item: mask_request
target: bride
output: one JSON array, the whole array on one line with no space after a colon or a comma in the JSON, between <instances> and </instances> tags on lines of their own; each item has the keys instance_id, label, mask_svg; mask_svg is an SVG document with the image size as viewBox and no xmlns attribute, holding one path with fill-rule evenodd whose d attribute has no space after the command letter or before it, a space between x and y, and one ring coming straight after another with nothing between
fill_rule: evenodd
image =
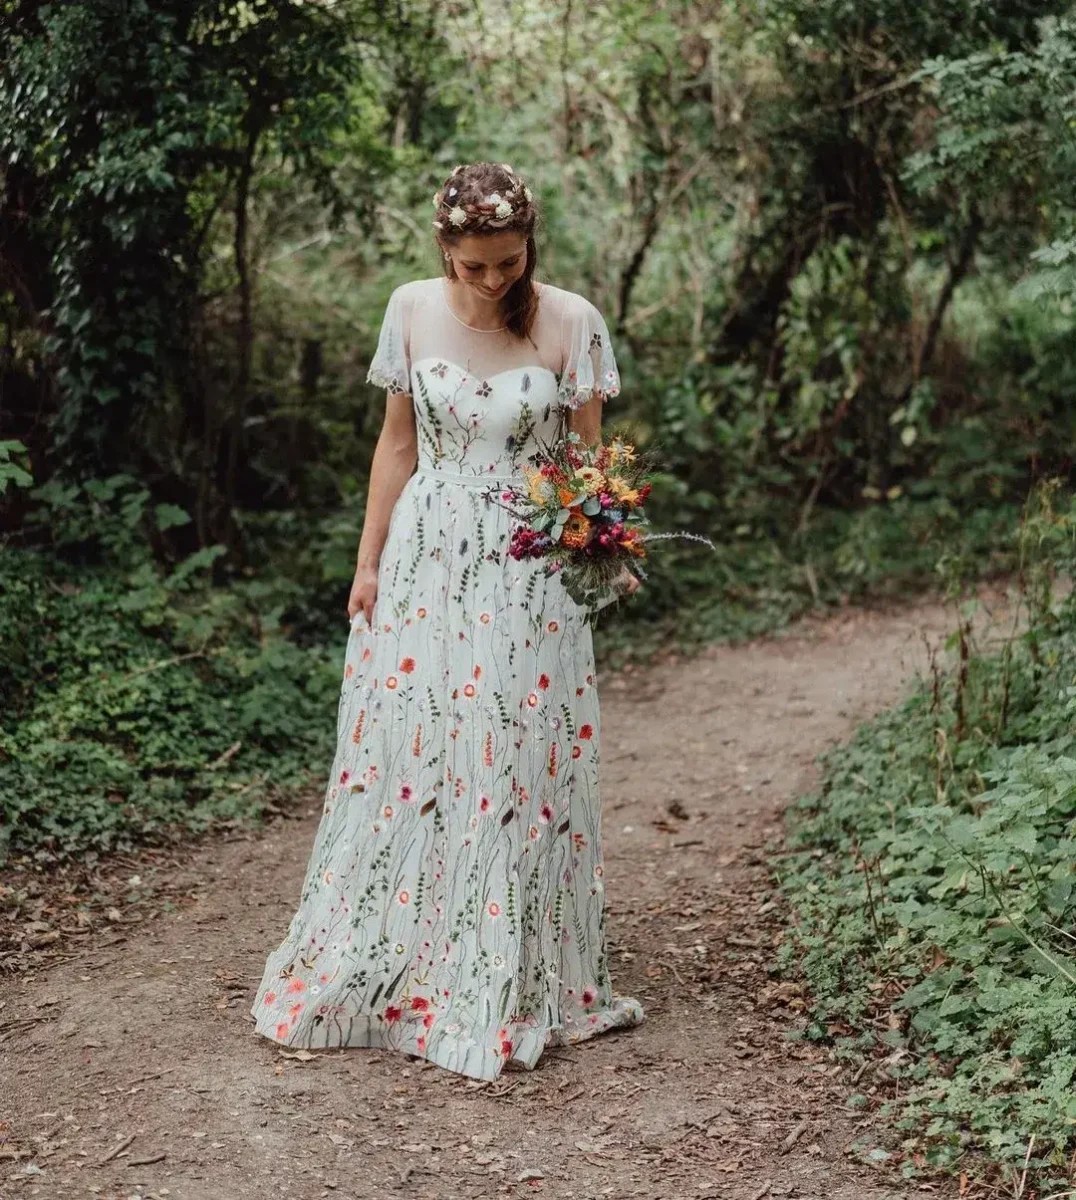
<instances>
[{"instance_id":1,"label":"bride","mask_svg":"<svg viewBox=\"0 0 1076 1200\"><path fill-rule=\"evenodd\" d=\"M485 162L457 167L434 198L436 239L444 259L444 276L403 283L390 297L367 380L387 389L385 421L374 456L348 616L350 621L337 721L337 749L297 911L281 945L270 954L251 1010L258 1033L290 1047L373 1046L403 1051L476 1079L494 1080L507 1065L533 1068L545 1046L574 1042L644 1019L638 1001L614 994L606 952L599 787L599 709L590 627L556 575L506 554L512 522L499 493L520 481L528 455L556 435L562 419L589 444L600 439L603 404L619 393L619 376L605 320L592 303L575 293L536 280L535 197L511 166Z\"/></svg>"}]
</instances>

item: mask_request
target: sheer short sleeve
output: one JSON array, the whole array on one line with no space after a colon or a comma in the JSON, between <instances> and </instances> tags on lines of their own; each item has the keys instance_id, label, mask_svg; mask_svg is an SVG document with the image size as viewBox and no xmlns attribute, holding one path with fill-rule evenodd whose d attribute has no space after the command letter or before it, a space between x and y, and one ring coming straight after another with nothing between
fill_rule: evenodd
<instances>
[{"instance_id":1,"label":"sheer short sleeve","mask_svg":"<svg viewBox=\"0 0 1076 1200\"><path fill-rule=\"evenodd\" d=\"M387 304L375 353L369 367L366 381L377 386L385 387L389 392L411 394L411 371L410 332L412 304L408 285L401 285L392 292Z\"/></svg>"},{"instance_id":2,"label":"sheer short sleeve","mask_svg":"<svg viewBox=\"0 0 1076 1200\"><path fill-rule=\"evenodd\" d=\"M580 407L589 400L594 392L598 392L604 401L619 394L620 378L607 325L599 310L588 300L578 295L572 295L572 302L566 306L563 316L562 341L564 366L559 385L560 400L572 409Z\"/></svg>"}]
</instances>

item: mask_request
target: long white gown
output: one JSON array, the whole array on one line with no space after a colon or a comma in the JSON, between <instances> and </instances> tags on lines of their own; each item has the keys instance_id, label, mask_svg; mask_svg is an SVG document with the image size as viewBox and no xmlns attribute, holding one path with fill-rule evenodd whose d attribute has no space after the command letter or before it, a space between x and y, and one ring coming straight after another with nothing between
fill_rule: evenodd
<instances>
[{"instance_id":1,"label":"long white gown","mask_svg":"<svg viewBox=\"0 0 1076 1200\"><path fill-rule=\"evenodd\" d=\"M290 1047L378 1046L417 1055L470 1077L494 1080L509 1061L530 1069L545 1046L579 1040L644 1019L638 1001L613 994L606 955L599 785L599 710L590 627L557 578L506 554L513 518L497 501L541 438L555 435L559 405L575 406L596 391L616 396L620 383L605 321L589 300L543 283L531 341L469 327L454 313L444 279L404 283L390 296L369 381L414 396L420 460L394 507L381 562L373 628L357 616L346 645L335 758L298 908L282 944L270 954L251 1010L259 1033Z\"/></svg>"}]
</instances>

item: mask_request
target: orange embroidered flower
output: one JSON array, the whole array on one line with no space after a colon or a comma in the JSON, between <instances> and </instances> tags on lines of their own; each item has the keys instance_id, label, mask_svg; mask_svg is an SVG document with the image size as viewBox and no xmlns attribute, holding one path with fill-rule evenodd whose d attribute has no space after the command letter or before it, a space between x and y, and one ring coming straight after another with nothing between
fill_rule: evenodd
<instances>
[{"instance_id":1,"label":"orange embroidered flower","mask_svg":"<svg viewBox=\"0 0 1076 1200\"><path fill-rule=\"evenodd\" d=\"M298 994L304 992L306 986L303 980L297 977L292 977L287 985L286 992L293 994Z\"/></svg>"},{"instance_id":2,"label":"orange embroidered flower","mask_svg":"<svg viewBox=\"0 0 1076 1200\"><path fill-rule=\"evenodd\" d=\"M493 764L493 738L491 732L487 732L484 739L483 756L484 765L491 768Z\"/></svg>"},{"instance_id":3,"label":"orange embroidered flower","mask_svg":"<svg viewBox=\"0 0 1076 1200\"><path fill-rule=\"evenodd\" d=\"M412 743L412 752L413 756L417 757L421 756L422 748L422 737L423 727L420 723L416 728Z\"/></svg>"},{"instance_id":4,"label":"orange embroidered flower","mask_svg":"<svg viewBox=\"0 0 1076 1200\"><path fill-rule=\"evenodd\" d=\"M354 668L352 663L348 662L345 667L345 678L351 678L354 672Z\"/></svg>"},{"instance_id":5,"label":"orange embroidered flower","mask_svg":"<svg viewBox=\"0 0 1076 1200\"><path fill-rule=\"evenodd\" d=\"M356 744L360 743L365 725L366 717L366 711L364 708L360 713L355 723L352 734L352 741Z\"/></svg>"},{"instance_id":6,"label":"orange embroidered flower","mask_svg":"<svg viewBox=\"0 0 1076 1200\"><path fill-rule=\"evenodd\" d=\"M390 675L385 682L386 689L392 690L396 689L398 685L398 678L394 675Z\"/></svg>"},{"instance_id":7,"label":"orange embroidered flower","mask_svg":"<svg viewBox=\"0 0 1076 1200\"><path fill-rule=\"evenodd\" d=\"M479 614L479 619L481 623L486 624L490 623L491 619L491 614L488 612L483 612Z\"/></svg>"},{"instance_id":8,"label":"orange embroidered flower","mask_svg":"<svg viewBox=\"0 0 1076 1200\"><path fill-rule=\"evenodd\" d=\"M547 625L547 630L552 633L558 632L559 628L559 623L555 620L550 620Z\"/></svg>"},{"instance_id":9,"label":"orange embroidered flower","mask_svg":"<svg viewBox=\"0 0 1076 1200\"><path fill-rule=\"evenodd\" d=\"M413 672L416 665L415 660L411 657L404 657L399 664L399 670L405 674L409 674Z\"/></svg>"},{"instance_id":10,"label":"orange embroidered flower","mask_svg":"<svg viewBox=\"0 0 1076 1200\"><path fill-rule=\"evenodd\" d=\"M276 1026L276 1037L279 1039L283 1039L287 1037L290 1031L288 1023L282 1022Z\"/></svg>"},{"instance_id":11,"label":"orange embroidered flower","mask_svg":"<svg viewBox=\"0 0 1076 1200\"><path fill-rule=\"evenodd\" d=\"M476 664L473 670L473 678L476 680L480 679L482 674L482 667Z\"/></svg>"},{"instance_id":12,"label":"orange embroidered flower","mask_svg":"<svg viewBox=\"0 0 1076 1200\"><path fill-rule=\"evenodd\" d=\"M362 656L362 661L364 662L369 660L372 653L370 648L368 646L364 648Z\"/></svg>"},{"instance_id":13,"label":"orange embroidered flower","mask_svg":"<svg viewBox=\"0 0 1076 1200\"><path fill-rule=\"evenodd\" d=\"M551 776L555 776L557 768L558 758L558 746L554 742L550 747L549 755L548 774Z\"/></svg>"},{"instance_id":14,"label":"orange embroidered flower","mask_svg":"<svg viewBox=\"0 0 1076 1200\"><path fill-rule=\"evenodd\" d=\"M464 695L469 698L473 697L476 693L476 689L474 683L468 683L464 686L463 691Z\"/></svg>"},{"instance_id":15,"label":"orange embroidered flower","mask_svg":"<svg viewBox=\"0 0 1076 1200\"><path fill-rule=\"evenodd\" d=\"M427 617L427 609L424 607L418 607L416 615L421 619Z\"/></svg>"}]
</instances>

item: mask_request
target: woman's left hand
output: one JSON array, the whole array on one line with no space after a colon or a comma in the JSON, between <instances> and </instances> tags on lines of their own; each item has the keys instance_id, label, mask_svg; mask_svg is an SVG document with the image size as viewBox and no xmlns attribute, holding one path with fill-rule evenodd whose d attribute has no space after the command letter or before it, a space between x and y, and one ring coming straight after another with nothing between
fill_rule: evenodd
<instances>
[{"instance_id":1,"label":"woman's left hand","mask_svg":"<svg viewBox=\"0 0 1076 1200\"><path fill-rule=\"evenodd\" d=\"M642 582L626 565L613 581L613 587L616 592L624 596L629 596L633 594L642 586Z\"/></svg>"}]
</instances>

